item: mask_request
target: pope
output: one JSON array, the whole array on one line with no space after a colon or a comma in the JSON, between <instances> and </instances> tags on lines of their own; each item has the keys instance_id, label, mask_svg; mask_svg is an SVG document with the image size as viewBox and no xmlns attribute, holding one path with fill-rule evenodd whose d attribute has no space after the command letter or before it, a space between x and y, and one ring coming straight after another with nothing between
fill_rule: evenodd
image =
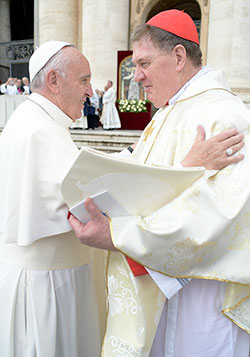
<instances>
[{"instance_id":1,"label":"pope","mask_svg":"<svg viewBox=\"0 0 250 357\"><path fill-rule=\"evenodd\" d=\"M87 60L78 49L64 41L50 41L41 45L30 58L29 66L32 94L18 107L9 120L0 137L0 282L0 307L1 311L0 328L0 357L26 356L60 357L99 356L101 347L101 325L98 313L96 292L94 286L94 271L92 249L81 244L75 237L67 220L67 208L61 195L60 184L62 179L79 152L71 138L69 128L74 120L80 117L87 96L92 96L90 65Z\"/></svg>"}]
</instances>

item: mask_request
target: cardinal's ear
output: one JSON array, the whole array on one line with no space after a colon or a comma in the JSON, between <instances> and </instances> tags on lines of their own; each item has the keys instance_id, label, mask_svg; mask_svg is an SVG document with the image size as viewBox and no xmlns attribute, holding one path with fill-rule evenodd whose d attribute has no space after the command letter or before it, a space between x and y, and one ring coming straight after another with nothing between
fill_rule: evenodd
<instances>
[{"instance_id":1,"label":"cardinal's ear","mask_svg":"<svg viewBox=\"0 0 250 357\"><path fill-rule=\"evenodd\" d=\"M181 45L179 44L174 47L173 52L174 55L176 60L176 70L178 71L182 70L186 62L187 57L186 54L186 49Z\"/></svg>"}]
</instances>

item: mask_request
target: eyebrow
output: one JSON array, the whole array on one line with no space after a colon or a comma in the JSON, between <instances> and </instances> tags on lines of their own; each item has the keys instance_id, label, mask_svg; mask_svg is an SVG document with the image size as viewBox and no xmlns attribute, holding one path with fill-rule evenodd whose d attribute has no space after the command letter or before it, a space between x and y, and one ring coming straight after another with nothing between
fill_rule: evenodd
<instances>
[{"instance_id":1,"label":"eyebrow","mask_svg":"<svg viewBox=\"0 0 250 357\"><path fill-rule=\"evenodd\" d=\"M80 79L82 80L83 79L87 79L91 77L91 75L83 75L85 76L81 76Z\"/></svg>"},{"instance_id":2,"label":"eyebrow","mask_svg":"<svg viewBox=\"0 0 250 357\"><path fill-rule=\"evenodd\" d=\"M151 59L147 56L143 56L141 57L133 59L135 60L135 63L132 59L132 61L135 65L136 63L141 64L141 63L146 61L147 62Z\"/></svg>"}]
</instances>

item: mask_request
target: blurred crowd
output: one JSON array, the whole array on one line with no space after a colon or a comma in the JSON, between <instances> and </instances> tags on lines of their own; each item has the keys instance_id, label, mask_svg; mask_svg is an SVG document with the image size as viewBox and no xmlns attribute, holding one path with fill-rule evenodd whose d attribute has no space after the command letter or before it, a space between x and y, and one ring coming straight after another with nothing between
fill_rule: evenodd
<instances>
[{"instance_id":1,"label":"blurred crowd","mask_svg":"<svg viewBox=\"0 0 250 357\"><path fill-rule=\"evenodd\" d=\"M82 117L78 119L72 124L71 128L78 129L89 129L102 128L106 130L110 130L117 129L121 128L121 124L118 112L115 105L116 99L116 95L115 91L113 87L113 82L109 80L105 86L104 91L97 89L93 90L93 96L87 99L84 106Z\"/></svg>"},{"instance_id":2,"label":"blurred crowd","mask_svg":"<svg viewBox=\"0 0 250 357\"><path fill-rule=\"evenodd\" d=\"M93 90L93 96L87 99L84 105L84 108L82 112L82 117L78 119L72 124L71 128L78 129L91 129L102 128L106 130L110 130L117 129L121 128L121 124L118 112L115 105L116 99L116 93L113 87L113 82L108 80L103 90L97 89ZM6 82L2 84L0 82L0 93L4 95L28 95L31 93L29 80L26 76L21 79L17 78L9 77Z\"/></svg>"},{"instance_id":3,"label":"blurred crowd","mask_svg":"<svg viewBox=\"0 0 250 357\"><path fill-rule=\"evenodd\" d=\"M1 84L0 89L1 94L12 95L29 95L30 93L30 86L29 79L26 77L22 77L22 79L20 79L16 77L9 77L5 83Z\"/></svg>"}]
</instances>

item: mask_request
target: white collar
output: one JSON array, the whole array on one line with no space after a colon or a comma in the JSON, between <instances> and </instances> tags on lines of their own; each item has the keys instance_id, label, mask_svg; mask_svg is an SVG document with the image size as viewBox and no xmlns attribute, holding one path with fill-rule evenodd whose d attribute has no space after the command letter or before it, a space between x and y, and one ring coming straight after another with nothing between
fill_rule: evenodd
<instances>
[{"instance_id":1,"label":"white collar","mask_svg":"<svg viewBox=\"0 0 250 357\"><path fill-rule=\"evenodd\" d=\"M212 71L211 67L207 65L208 66L205 66L198 72L187 82L181 88L169 101L169 105L172 105L176 103L176 102L179 98L187 89L191 84L192 83L200 77L209 72Z\"/></svg>"},{"instance_id":2,"label":"white collar","mask_svg":"<svg viewBox=\"0 0 250 357\"><path fill-rule=\"evenodd\" d=\"M73 120L69 117L59 108L53 103L49 100L43 96L37 93L32 93L27 99L38 105L43 111L60 125L68 129L71 125Z\"/></svg>"}]
</instances>

